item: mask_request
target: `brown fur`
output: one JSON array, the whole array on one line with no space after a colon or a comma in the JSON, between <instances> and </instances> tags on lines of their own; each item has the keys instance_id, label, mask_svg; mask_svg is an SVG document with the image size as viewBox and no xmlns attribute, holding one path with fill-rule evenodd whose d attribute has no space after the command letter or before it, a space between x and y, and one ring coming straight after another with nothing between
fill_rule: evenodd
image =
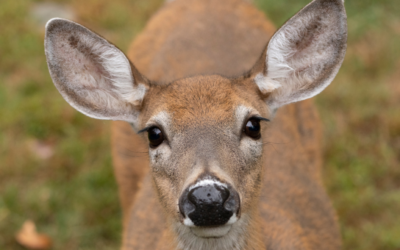
<instances>
[{"instance_id":1,"label":"brown fur","mask_svg":"<svg viewBox=\"0 0 400 250\"><path fill-rule=\"evenodd\" d=\"M240 166L244 165L223 152L213 152L207 149L221 143L224 138L219 138L218 126L225 127L232 123L232 109L240 103L256 108L267 118L271 115L261 100L259 91L249 76L235 78L225 78L214 74L232 77L241 75L254 65L274 31L273 25L265 19L264 15L248 3L241 0L177 0L168 4L154 16L140 36L134 42L128 56L141 73L153 81L171 83L152 86L143 102L142 121L146 121L153 115L162 110L173 111L173 131L189 136L191 132L197 138L214 135L205 142L181 145L182 149L188 149L189 156L182 155L180 164L191 163L191 148L201 147L202 159L214 158ZM321 181L320 123L314 106L310 100L280 108L273 123L263 130L264 145L261 172L255 172L244 177L242 169L226 169L234 180L241 181L243 187L238 187L239 191L246 194L242 205L252 219L248 229L248 235L245 246L245 250L278 249L340 249L341 243L335 216ZM149 174L148 150L145 141L135 134L127 123L114 121L112 133L114 163L124 215L123 250L160 249L171 250L177 248L177 239L171 228L171 219L176 211L169 210L174 200L162 191L167 182L159 173ZM185 183L177 177L189 175L191 169L176 169L166 173L182 187ZM260 190L249 193L252 187L261 186ZM209 75L200 77L186 78L194 75ZM264 67L259 64L255 68Z\"/></svg>"}]
</instances>

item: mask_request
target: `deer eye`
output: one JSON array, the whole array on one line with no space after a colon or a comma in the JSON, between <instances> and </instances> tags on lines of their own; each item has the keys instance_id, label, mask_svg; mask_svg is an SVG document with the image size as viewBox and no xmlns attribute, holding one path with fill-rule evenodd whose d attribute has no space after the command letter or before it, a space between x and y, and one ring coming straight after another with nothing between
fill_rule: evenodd
<instances>
[{"instance_id":1,"label":"deer eye","mask_svg":"<svg viewBox=\"0 0 400 250\"><path fill-rule=\"evenodd\" d=\"M243 132L248 136L254 139L259 139L261 136L261 132L260 134L261 129L260 124L260 120L255 118L250 118L246 123L243 129Z\"/></svg>"},{"instance_id":2,"label":"deer eye","mask_svg":"<svg viewBox=\"0 0 400 250\"><path fill-rule=\"evenodd\" d=\"M155 148L161 144L164 140L164 136L163 133L160 128L156 127L152 127L148 129L148 136L150 147Z\"/></svg>"}]
</instances>

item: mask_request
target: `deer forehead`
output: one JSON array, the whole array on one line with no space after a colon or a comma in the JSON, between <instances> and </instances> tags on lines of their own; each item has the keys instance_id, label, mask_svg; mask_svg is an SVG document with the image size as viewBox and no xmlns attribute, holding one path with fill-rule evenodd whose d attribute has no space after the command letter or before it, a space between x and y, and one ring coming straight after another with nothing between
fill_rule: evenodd
<instances>
[{"instance_id":1,"label":"deer forehead","mask_svg":"<svg viewBox=\"0 0 400 250\"><path fill-rule=\"evenodd\" d=\"M202 76L179 80L169 85L164 88L159 95L154 98L153 110L145 123L149 125L157 124L162 126L166 129L179 131L195 127L205 127L218 125L222 128L234 129L239 126L243 126L243 122L248 116L255 115L260 115L260 113L254 105L244 99L229 79L219 76Z\"/></svg>"}]
</instances>

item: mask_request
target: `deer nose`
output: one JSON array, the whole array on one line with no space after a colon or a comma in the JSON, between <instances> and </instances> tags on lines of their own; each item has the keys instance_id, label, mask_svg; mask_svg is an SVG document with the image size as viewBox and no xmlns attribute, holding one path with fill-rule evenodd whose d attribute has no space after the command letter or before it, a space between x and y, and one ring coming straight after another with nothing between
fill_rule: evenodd
<instances>
[{"instance_id":1,"label":"deer nose","mask_svg":"<svg viewBox=\"0 0 400 250\"><path fill-rule=\"evenodd\" d=\"M189 190L181 199L179 206L181 212L184 217L189 217L195 226L202 226L206 227L215 226L220 226L226 224L237 210L239 205L235 196L231 194L228 188L217 184L208 184L210 185L199 186Z\"/></svg>"}]
</instances>

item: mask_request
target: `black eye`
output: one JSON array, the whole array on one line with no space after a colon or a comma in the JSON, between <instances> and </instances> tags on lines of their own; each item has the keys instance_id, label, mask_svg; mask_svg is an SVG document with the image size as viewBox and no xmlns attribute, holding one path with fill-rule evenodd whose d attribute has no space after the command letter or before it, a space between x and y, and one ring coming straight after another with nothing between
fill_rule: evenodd
<instances>
[{"instance_id":1,"label":"black eye","mask_svg":"<svg viewBox=\"0 0 400 250\"><path fill-rule=\"evenodd\" d=\"M164 140L164 136L161 130L157 127L153 127L149 129L148 130L148 137L150 145L150 147L154 148L160 145Z\"/></svg>"},{"instance_id":2,"label":"black eye","mask_svg":"<svg viewBox=\"0 0 400 250\"><path fill-rule=\"evenodd\" d=\"M246 123L243 129L243 132L248 136L254 139L259 139L261 136L260 129L261 131L260 124L260 120L254 118L250 118Z\"/></svg>"}]
</instances>

